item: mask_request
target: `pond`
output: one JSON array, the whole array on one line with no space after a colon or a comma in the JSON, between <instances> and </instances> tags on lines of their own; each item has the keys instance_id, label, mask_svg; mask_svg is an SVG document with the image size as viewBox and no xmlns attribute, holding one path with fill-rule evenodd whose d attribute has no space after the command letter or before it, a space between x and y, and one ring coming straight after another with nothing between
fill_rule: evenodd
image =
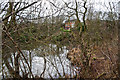
<instances>
[{"instance_id":1,"label":"pond","mask_svg":"<svg viewBox=\"0 0 120 80\"><path fill-rule=\"evenodd\" d=\"M67 54L69 50L67 50L66 46L64 46L60 48L56 45L52 44L48 44L50 45L46 47L47 46L41 46L38 48L31 50L22 50L22 51L26 57L31 68L32 72L34 76L41 76L43 78L58 78L62 77L62 78L66 76L64 75L70 75L71 77L76 74L76 71L74 67L70 65L72 64L70 62L67 58ZM27 65L23 59L20 59L20 64L21 68L20 71L20 75L22 75L22 71L26 72L25 71L25 66L27 69ZM13 61L11 62L14 62L14 56L12 54ZM16 51L15 55L17 53ZM28 75L29 77L31 76L29 75ZM12 66L12 63L11 64Z\"/></svg>"}]
</instances>

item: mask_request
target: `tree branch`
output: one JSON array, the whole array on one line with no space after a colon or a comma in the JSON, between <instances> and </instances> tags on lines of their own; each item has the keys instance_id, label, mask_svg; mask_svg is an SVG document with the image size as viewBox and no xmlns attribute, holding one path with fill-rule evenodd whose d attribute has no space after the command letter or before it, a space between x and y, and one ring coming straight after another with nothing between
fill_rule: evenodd
<instances>
[{"instance_id":1,"label":"tree branch","mask_svg":"<svg viewBox=\"0 0 120 80\"><path fill-rule=\"evenodd\" d=\"M3 21L9 18L11 15L16 14L21 11L33 5L39 1L36 1L27 6L20 9L16 11L14 11L4 18L1 20Z\"/></svg>"}]
</instances>

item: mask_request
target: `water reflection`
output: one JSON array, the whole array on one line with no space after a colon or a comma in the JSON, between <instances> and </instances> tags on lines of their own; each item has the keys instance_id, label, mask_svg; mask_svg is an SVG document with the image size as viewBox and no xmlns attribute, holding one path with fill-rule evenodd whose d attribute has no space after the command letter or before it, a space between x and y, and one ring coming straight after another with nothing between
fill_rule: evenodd
<instances>
[{"instance_id":1,"label":"water reflection","mask_svg":"<svg viewBox=\"0 0 120 80\"><path fill-rule=\"evenodd\" d=\"M66 56L67 56L68 50L67 51L66 46L60 47L56 46L58 45L49 44L49 46L41 46L38 48L31 50L23 50L21 51L25 54L24 55L28 61L29 64L31 68L33 75L36 76L34 75L40 76L44 78L50 78L50 77L54 78L63 77L67 74L71 75L72 76L76 74L73 68L73 66L72 68L69 60L68 60ZM24 59L20 58L20 75L23 76L23 72L27 73L29 70L27 71L28 68L26 63L25 63ZM12 65L12 62L14 62L15 58L14 60L14 55L18 53L16 52L13 56L12 54L12 59L13 61L11 61L11 66L14 67L14 65ZM29 77L32 75L28 75Z\"/></svg>"},{"instance_id":2,"label":"water reflection","mask_svg":"<svg viewBox=\"0 0 120 80\"><path fill-rule=\"evenodd\" d=\"M56 77L64 76L64 72L66 74L74 73L75 74L73 70L70 68L72 68L70 64L70 62L66 57L66 56L68 52L68 49L67 51L65 45L63 48L62 46L63 52L64 53L57 54L51 55L53 54L45 56L46 62L46 68L45 72L42 76L42 77L47 78L49 78L51 76L55 78ZM44 69L44 63L45 65L44 60L44 58L43 57L35 56L34 56L32 60L32 71L34 75L39 75L40 76ZM56 48L56 45L54 45L54 48ZM61 51L61 48L58 50Z\"/></svg>"}]
</instances>

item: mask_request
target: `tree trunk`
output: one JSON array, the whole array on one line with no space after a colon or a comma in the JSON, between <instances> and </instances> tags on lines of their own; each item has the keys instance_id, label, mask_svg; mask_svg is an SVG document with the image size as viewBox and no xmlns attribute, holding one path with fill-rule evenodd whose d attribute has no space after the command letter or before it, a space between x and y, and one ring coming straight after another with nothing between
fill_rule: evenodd
<instances>
[{"instance_id":1,"label":"tree trunk","mask_svg":"<svg viewBox=\"0 0 120 80\"><path fill-rule=\"evenodd\" d=\"M119 12L119 16L118 25L118 73L120 79L120 14Z\"/></svg>"},{"instance_id":2,"label":"tree trunk","mask_svg":"<svg viewBox=\"0 0 120 80\"><path fill-rule=\"evenodd\" d=\"M17 78L21 78L21 76L17 74L16 73L12 67L10 65L8 61L8 59L7 61L4 57L3 59L5 64L8 69L9 73L14 77L12 78L16 77Z\"/></svg>"},{"instance_id":3,"label":"tree trunk","mask_svg":"<svg viewBox=\"0 0 120 80\"><path fill-rule=\"evenodd\" d=\"M29 51L29 57L30 67L32 70L32 60L31 51ZM30 76L31 78L31 73Z\"/></svg>"},{"instance_id":4,"label":"tree trunk","mask_svg":"<svg viewBox=\"0 0 120 80\"><path fill-rule=\"evenodd\" d=\"M15 71L18 76L19 74L19 59L20 55L19 52L15 58ZM17 78L17 76L14 77Z\"/></svg>"}]
</instances>

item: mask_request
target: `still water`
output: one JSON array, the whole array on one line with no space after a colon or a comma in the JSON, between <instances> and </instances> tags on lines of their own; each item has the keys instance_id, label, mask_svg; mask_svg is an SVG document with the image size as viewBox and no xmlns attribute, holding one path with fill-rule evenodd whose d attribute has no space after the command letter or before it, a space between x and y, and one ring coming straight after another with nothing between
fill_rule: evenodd
<instances>
[{"instance_id":1,"label":"still water","mask_svg":"<svg viewBox=\"0 0 120 80\"><path fill-rule=\"evenodd\" d=\"M22 50L22 51L26 57L30 65L30 55L29 55L31 52L31 66L32 72L34 76L40 76L44 78L48 78L52 77L53 78L64 77L64 73L65 75L69 75L72 76L76 74L75 72L75 68L71 66L70 62L67 58L66 56L67 56L68 51L66 47L66 46L61 47L63 48L59 48L55 45L51 45L51 43L48 47L42 46L42 47L40 46L39 48L31 50L27 51L29 50ZM26 70L24 70L25 66L24 68L25 65L27 68L27 64L23 61L25 60L20 60L21 69L24 71ZM22 72L20 69L20 73L22 76ZM47 53L44 55L43 57L43 53ZM59 51L59 55L58 53L57 51ZM56 54L51 54L54 53ZM14 58L13 61L14 63ZM46 64L45 62L46 59ZM24 62L24 66L23 65ZM43 72L44 70L44 74Z\"/></svg>"}]
</instances>

